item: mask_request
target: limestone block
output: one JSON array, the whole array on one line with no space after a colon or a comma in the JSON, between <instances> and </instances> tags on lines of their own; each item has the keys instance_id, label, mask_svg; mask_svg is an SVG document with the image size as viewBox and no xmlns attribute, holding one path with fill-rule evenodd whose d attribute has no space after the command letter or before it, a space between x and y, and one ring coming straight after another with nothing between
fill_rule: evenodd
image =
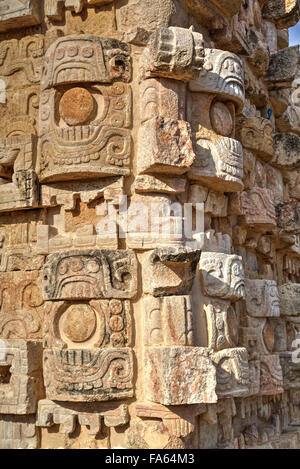
<instances>
[{"instance_id":1,"label":"limestone block","mask_svg":"<svg viewBox=\"0 0 300 469\"><path fill-rule=\"evenodd\" d=\"M273 157L274 151L273 136L272 138L273 131L271 122L269 120L259 117L248 117L239 119L237 129L237 137L241 142L244 147L252 151L256 155L266 161L269 161Z\"/></svg>"},{"instance_id":2,"label":"limestone block","mask_svg":"<svg viewBox=\"0 0 300 469\"><path fill-rule=\"evenodd\" d=\"M28 416L0 415L0 449L6 449L4 450L15 449L37 449L38 445L38 433L35 424L35 416Z\"/></svg>"},{"instance_id":3,"label":"limestone block","mask_svg":"<svg viewBox=\"0 0 300 469\"><path fill-rule=\"evenodd\" d=\"M27 90L16 89L20 83L15 74L17 71L23 71L21 84L31 86L39 84L41 77L45 44L44 35L38 34L25 36L17 40L17 38L1 41L0 52L1 59L0 64L0 72L2 77L6 77L5 83L13 89L13 95L7 94L7 101L11 101L10 117L14 117L14 121L10 119L6 124L8 128L14 128L16 125L18 132L15 134L11 134L7 132L1 134L2 139L11 135L19 135L20 131L25 134L30 133L35 134L34 121L33 117L28 115L28 108L26 108L32 97L32 90L38 99L39 93L39 88L32 88L27 95Z\"/></svg>"},{"instance_id":4,"label":"limestone block","mask_svg":"<svg viewBox=\"0 0 300 469\"><path fill-rule=\"evenodd\" d=\"M161 28L151 35L149 42L142 55L140 65L142 78L159 77L172 78L181 81L189 81L196 78L202 68L203 63L204 49L203 37L200 33L196 33L184 28L171 27L169 28Z\"/></svg>"},{"instance_id":5,"label":"limestone block","mask_svg":"<svg viewBox=\"0 0 300 469\"><path fill-rule=\"evenodd\" d=\"M223 22L223 26L218 28L213 34L214 41L218 47L224 50L230 50L247 57L248 61L254 69L257 76L263 76L268 68L270 52L263 31L263 23L261 13L261 8L259 0L252 0L251 3L242 6L237 14L228 22Z\"/></svg>"},{"instance_id":6,"label":"limestone block","mask_svg":"<svg viewBox=\"0 0 300 469\"><path fill-rule=\"evenodd\" d=\"M191 136L191 130L188 122L161 117L157 117L147 121L140 129L139 136L139 150L138 169L139 173L164 173L183 174L187 172L193 163L195 156L192 145Z\"/></svg>"},{"instance_id":7,"label":"limestone block","mask_svg":"<svg viewBox=\"0 0 300 469\"><path fill-rule=\"evenodd\" d=\"M4 32L16 28L20 28L37 25L41 23L42 16L41 15L41 6L39 0L2 0L0 8L0 32Z\"/></svg>"},{"instance_id":8,"label":"limestone block","mask_svg":"<svg viewBox=\"0 0 300 469\"><path fill-rule=\"evenodd\" d=\"M275 320L272 321L268 318L263 318L253 317L248 316L244 322L248 326L241 328L241 344L250 349L254 347L249 344L255 344L255 352L258 356L260 354L267 355L275 352L275 327L274 329Z\"/></svg>"},{"instance_id":9,"label":"limestone block","mask_svg":"<svg viewBox=\"0 0 300 469\"><path fill-rule=\"evenodd\" d=\"M296 135L289 133L286 134L275 134L274 139L274 150L275 148L274 156L271 162L273 165L283 169L291 170L295 168L300 166L300 137Z\"/></svg>"},{"instance_id":10,"label":"limestone block","mask_svg":"<svg viewBox=\"0 0 300 469\"><path fill-rule=\"evenodd\" d=\"M89 435L97 436L102 428L103 424L108 427L116 427L124 425L128 422L128 407L124 404L117 406L109 405L105 403L101 404L101 408L96 410L85 407L84 409L79 403L74 407L69 405L65 407L64 403L59 403L48 400L40 400L38 405L37 426L50 428L54 425L60 425L59 431L63 434L70 434L74 432L76 427L77 422L82 426L87 426L89 429Z\"/></svg>"},{"instance_id":11,"label":"limestone block","mask_svg":"<svg viewBox=\"0 0 300 469\"><path fill-rule=\"evenodd\" d=\"M7 339L41 339L42 335L42 325L44 313L44 303L42 295L42 275L37 271L28 271L24 272L22 268L21 271L11 272L0 272L0 336Z\"/></svg>"},{"instance_id":12,"label":"limestone block","mask_svg":"<svg viewBox=\"0 0 300 469\"><path fill-rule=\"evenodd\" d=\"M225 98L218 98L216 94L200 93L190 93L188 101L188 119L191 123L192 128L194 149L196 157L188 176L191 180L197 180L217 191L222 191L235 192L243 189L243 151L241 143L233 138L235 134L235 107L232 101L227 102Z\"/></svg>"},{"instance_id":13,"label":"limestone block","mask_svg":"<svg viewBox=\"0 0 300 469\"><path fill-rule=\"evenodd\" d=\"M193 92L211 93L216 94L224 100L230 100L234 102L240 110L243 107L245 98L244 73L243 62L238 56L232 53L220 50L205 48L205 59L203 69L200 73L198 78L189 83L189 89Z\"/></svg>"},{"instance_id":14,"label":"limestone block","mask_svg":"<svg viewBox=\"0 0 300 469\"><path fill-rule=\"evenodd\" d=\"M93 300L87 303L71 303L60 301L46 303L46 311L43 330L44 348L64 348L79 349L86 348L91 349L121 347L126 347L131 346L131 318L130 305L128 301L114 300Z\"/></svg>"},{"instance_id":15,"label":"limestone block","mask_svg":"<svg viewBox=\"0 0 300 469\"><path fill-rule=\"evenodd\" d=\"M90 7L105 5L114 1L112 0L45 0L45 14L49 19L57 21L59 20L63 20L64 16L64 10L71 10L72 12L79 13L82 11L84 6Z\"/></svg>"},{"instance_id":16,"label":"limestone block","mask_svg":"<svg viewBox=\"0 0 300 469\"><path fill-rule=\"evenodd\" d=\"M277 120L276 125L278 132L285 133L295 133L300 136L300 105L299 94L300 84L300 80L297 76L292 85L292 89L289 98L289 102L290 106L287 108L286 112L281 115Z\"/></svg>"},{"instance_id":17,"label":"limestone block","mask_svg":"<svg viewBox=\"0 0 300 469\"><path fill-rule=\"evenodd\" d=\"M216 393L219 399L231 397L239 397L248 395L249 391L249 384L250 378L247 349L243 348L234 348L222 350L213 354L212 357L213 362L216 368L216 379L217 383L216 388Z\"/></svg>"},{"instance_id":18,"label":"limestone block","mask_svg":"<svg viewBox=\"0 0 300 469\"><path fill-rule=\"evenodd\" d=\"M279 286L280 307L281 315L284 316L298 316L300 313L300 284L293 283L290 283Z\"/></svg>"},{"instance_id":19,"label":"limestone block","mask_svg":"<svg viewBox=\"0 0 300 469\"><path fill-rule=\"evenodd\" d=\"M239 329L239 318L230 302L225 300L207 299L202 307L206 317L208 341L207 346L215 351L219 351L223 349L227 349L238 345Z\"/></svg>"},{"instance_id":20,"label":"limestone block","mask_svg":"<svg viewBox=\"0 0 300 469\"><path fill-rule=\"evenodd\" d=\"M179 295L188 295L191 290L193 281L196 271L196 266L199 259L200 251L195 251L189 248L177 247L168 247L164 248L158 248L148 255L143 264L143 289L144 293L148 293L156 297L160 296Z\"/></svg>"},{"instance_id":21,"label":"limestone block","mask_svg":"<svg viewBox=\"0 0 300 469\"><path fill-rule=\"evenodd\" d=\"M280 308L279 295L276 281L268 280L257 280L245 279L245 284L246 296L245 294L247 312L250 316L257 317L280 317Z\"/></svg>"},{"instance_id":22,"label":"limestone block","mask_svg":"<svg viewBox=\"0 0 300 469\"><path fill-rule=\"evenodd\" d=\"M210 190L204 207L204 212L210 214L215 217L226 217L227 215L228 203L228 197L222 193Z\"/></svg>"},{"instance_id":23,"label":"limestone block","mask_svg":"<svg viewBox=\"0 0 300 469\"><path fill-rule=\"evenodd\" d=\"M271 21L275 23L278 29L284 29L289 28L295 25L299 21L300 17L300 11L299 4L298 0L291 0L287 1L281 0L267 0L264 4L262 10L262 14L264 19Z\"/></svg>"},{"instance_id":24,"label":"limestone block","mask_svg":"<svg viewBox=\"0 0 300 469\"><path fill-rule=\"evenodd\" d=\"M89 402L115 400L129 397L133 397L133 360L132 351L127 348L110 348L97 350L81 349L45 349L43 361L44 379L47 398L56 401L62 401Z\"/></svg>"},{"instance_id":25,"label":"limestone block","mask_svg":"<svg viewBox=\"0 0 300 469\"><path fill-rule=\"evenodd\" d=\"M245 294L244 272L242 260L241 256L224 254L222 253L202 252L199 265L201 282L204 294L208 296L226 299L234 301L244 298Z\"/></svg>"},{"instance_id":26,"label":"limestone block","mask_svg":"<svg viewBox=\"0 0 300 469\"><path fill-rule=\"evenodd\" d=\"M169 296L164 298L150 297L144 298L143 303L144 345L151 346L194 346L193 333L193 323L192 300L192 296Z\"/></svg>"},{"instance_id":27,"label":"limestone block","mask_svg":"<svg viewBox=\"0 0 300 469\"><path fill-rule=\"evenodd\" d=\"M173 194L177 194L184 193L186 188L186 180L183 178L178 177L178 178L156 175L158 176L144 175L137 175L135 182L135 191L138 193L156 193Z\"/></svg>"},{"instance_id":28,"label":"limestone block","mask_svg":"<svg viewBox=\"0 0 300 469\"><path fill-rule=\"evenodd\" d=\"M37 406L37 402L40 396L41 390L41 386L40 371L42 363L42 353L41 343L16 339L0 339L0 354L1 358L0 367L0 413L7 414L15 414L22 415L35 413Z\"/></svg>"},{"instance_id":29,"label":"limestone block","mask_svg":"<svg viewBox=\"0 0 300 469\"><path fill-rule=\"evenodd\" d=\"M15 172L20 171L32 170L35 164L36 150L36 146L37 142L36 136L31 134L26 134L22 135L17 135L6 138L0 140L0 161L1 173L4 169L13 168Z\"/></svg>"},{"instance_id":30,"label":"limestone block","mask_svg":"<svg viewBox=\"0 0 300 469\"><path fill-rule=\"evenodd\" d=\"M182 406L178 406L166 407L162 405L151 403L138 403L135 408L137 417L148 419L160 419L173 437L182 438L186 437L194 432L195 429L197 416L203 414L207 408L204 404L200 404L186 407Z\"/></svg>"},{"instance_id":31,"label":"limestone block","mask_svg":"<svg viewBox=\"0 0 300 469\"><path fill-rule=\"evenodd\" d=\"M287 109L289 105L290 94L290 90L289 88L283 89L278 88L270 91L270 101L272 109L273 109L274 115L277 118L281 116Z\"/></svg>"},{"instance_id":32,"label":"limestone block","mask_svg":"<svg viewBox=\"0 0 300 469\"><path fill-rule=\"evenodd\" d=\"M198 347L147 347L144 357L145 395L146 399L160 404L169 405L185 405L207 403L214 403L218 400L215 393L216 381L216 371L211 359L211 350Z\"/></svg>"},{"instance_id":33,"label":"limestone block","mask_svg":"<svg viewBox=\"0 0 300 469\"><path fill-rule=\"evenodd\" d=\"M48 256L47 262L44 267L43 278L44 299L49 300L73 300L97 298L131 298L136 295L137 283L137 263L135 254L131 251L113 250L79 250L56 253Z\"/></svg>"},{"instance_id":34,"label":"limestone block","mask_svg":"<svg viewBox=\"0 0 300 469\"><path fill-rule=\"evenodd\" d=\"M200 24L207 25L215 24L214 21L218 24L221 20L224 15L229 18L233 15L237 13L240 8L241 4L241 0L234 0L229 2L228 0L223 0L219 1L215 0L180 0L183 5L191 15L195 16L195 17Z\"/></svg>"},{"instance_id":35,"label":"limestone block","mask_svg":"<svg viewBox=\"0 0 300 469\"><path fill-rule=\"evenodd\" d=\"M4 212L14 210L25 209L29 209L37 207L39 202L38 199L38 180L35 172L31 170L23 170L17 171L13 174L12 182L0 186L0 211Z\"/></svg>"},{"instance_id":36,"label":"limestone block","mask_svg":"<svg viewBox=\"0 0 300 469\"><path fill-rule=\"evenodd\" d=\"M138 0L133 3L123 6L119 9L118 23L122 31L126 31L129 34L140 29L145 31L148 37L149 33L156 31L158 28L168 27L172 17L176 11L176 8L172 0L167 0L163 2L159 0Z\"/></svg>"},{"instance_id":37,"label":"limestone block","mask_svg":"<svg viewBox=\"0 0 300 469\"><path fill-rule=\"evenodd\" d=\"M299 65L299 46L293 46L281 50L271 56L269 68L265 77L265 80L271 88L272 87L287 88L291 86L294 79L295 79Z\"/></svg>"},{"instance_id":38,"label":"limestone block","mask_svg":"<svg viewBox=\"0 0 300 469\"><path fill-rule=\"evenodd\" d=\"M282 369L283 375L283 386L285 390L294 389L299 389L300 381L300 364L295 362L295 358L292 352L281 352L280 355L280 361ZM297 359L299 359L298 357L297 355Z\"/></svg>"},{"instance_id":39,"label":"limestone block","mask_svg":"<svg viewBox=\"0 0 300 469\"><path fill-rule=\"evenodd\" d=\"M238 194L234 194L230 196L229 210L229 214L239 215L239 223L242 225L249 225L254 227L258 230L267 230L274 229L277 223L276 218L275 208L273 204L273 193L267 189L256 187L251 190L242 192Z\"/></svg>"},{"instance_id":40,"label":"limestone block","mask_svg":"<svg viewBox=\"0 0 300 469\"><path fill-rule=\"evenodd\" d=\"M123 177L112 177L110 178L102 178L95 181L89 181L85 182L77 181L67 181L59 185L51 183L41 185L41 205L45 207L57 206L58 205L64 206L65 210L74 210L76 206L76 202L79 197L82 203L89 204L100 198L118 205L120 199L124 194L124 184Z\"/></svg>"},{"instance_id":41,"label":"limestone block","mask_svg":"<svg viewBox=\"0 0 300 469\"><path fill-rule=\"evenodd\" d=\"M260 360L250 360L249 363L249 377L250 375L249 384L249 396L255 396L259 394L260 390Z\"/></svg>"},{"instance_id":42,"label":"limestone block","mask_svg":"<svg viewBox=\"0 0 300 469\"><path fill-rule=\"evenodd\" d=\"M279 355L262 355L260 358L261 365L260 366L261 370L260 377L260 395L272 395L281 394L283 391L283 378L282 369L280 363L280 359Z\"/></svg>"},{"instance_id":43,"label":"limestone block","mask_svg":"<svg viewBox=\"0 0 300 469\"><path fill-rule=\"evenodd\" d=\"M292 200L289 202L277 205L278 220L278 224L279 228L283 229L287 233L294 233L296 234L300 232L300 205L298 200Z\"/></svg>"},{"instance_id":44,"label":"limestone block","mask_svg":"<svg viewBox=\"0 0 300 469\"><path fill-rule=\"evenodd\" d=\"M185 120L186 94L186 85L180 81L161 78L153 78L142 81L140 85L140 109L141 123L159 116L170 119L179 120Z\"/></svg>"}]
</instances>

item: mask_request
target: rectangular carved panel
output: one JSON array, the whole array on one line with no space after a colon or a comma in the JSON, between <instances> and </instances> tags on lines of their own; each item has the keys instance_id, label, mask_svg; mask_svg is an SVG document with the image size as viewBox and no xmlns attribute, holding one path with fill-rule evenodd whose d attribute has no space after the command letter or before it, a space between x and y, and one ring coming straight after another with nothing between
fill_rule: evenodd
<instances>
[{"instance_id":1,"label":"rectangular carved panel","mask_svg":"<svg viewBox=\"0 0 300 469\"><path fill-rule=\"evenodd\" d=\"M10 29L36 25L41 22L41 4L40 0L1 0L0 5L0 32L7 31Z\"/></svg>"}]
</instances>

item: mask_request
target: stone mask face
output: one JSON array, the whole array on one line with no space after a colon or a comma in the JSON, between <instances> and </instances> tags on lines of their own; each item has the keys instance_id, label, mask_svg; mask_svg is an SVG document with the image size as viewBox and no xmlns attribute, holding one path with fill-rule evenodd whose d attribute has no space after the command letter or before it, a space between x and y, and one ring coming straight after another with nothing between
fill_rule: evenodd
<instances>
[{"instance_id":1,"label":"stone mask face","mask_svg":"<svg viewBox=\"0 0 300 469\"><path fill-rule=\"evenodd\" d=\"M193 92L189 98L189 120L192 124L192 129L194 133L194 142L196 158L189 175L191 179L196 179L218 191L226 191L235 192L243 189L243 151L241 143L235 139L235 120L236 108L242 109L244 101L243 67L239 58L233 54L211 49L206 50L204 69L199 78L190 83L190 88Z\"/></svg>"},{"instance_id":2,"label":"stone mask face","mask_svg":"<svg viewBox=\"0 0 300 469\"><path fill-rule=\"evenodd\" d=\"M280 308L279 295L276 281L268 280L252 280L246 279L246 301L247 311L251 316L258 317L280 317Z\"/></svg>"},{"instance_id":3,"label":"stone mask face","mask_svg":"<svg viewBox=\"0 0 300 469\"><path fill-rule=\"evenodd\" d=\"M129 129L131 117L131 89L126 83L131 79L131 68L128 44L111 39L81 35L58 39L48 50L45 56L41 85L39 130L40 136L40 181L66 180L78 177L83 172L89 177L112 174L125 175L129 173L129 159L131 148L131 141Z\"/></svg>"},{"instance_id":4,"label":"stone mask face","mask_svg":"<svg viewBox=\"0 0 300 469\"><path fill-rule=\"evenodd\" d=\"M221 253L211 253L205 252L201 254L200 263L200 270L204 292L207 296L218 297L226 299L237 300L244 298L245 292L244 270L241 257L236 255L228 255Z\"/></svg>"}]
</instances>

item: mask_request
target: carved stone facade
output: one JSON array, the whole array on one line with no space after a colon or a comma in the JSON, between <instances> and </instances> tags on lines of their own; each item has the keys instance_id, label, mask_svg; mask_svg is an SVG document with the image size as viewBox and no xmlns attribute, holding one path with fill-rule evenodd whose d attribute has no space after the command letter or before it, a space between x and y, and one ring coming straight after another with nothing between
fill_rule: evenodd
<instances>
[{"instance_id":1,"label":"carved stone facade","mask_svg":"<svg viewBox=\"0 0 300 469\"><path fill-rule=\"evenodd\" d=\"M300 371L299 358L300 310L300 47L288 45L288 28L300 21L299 1L288 0L0 0L0 449L95 449L300 448Z\"/></svg>"}]
</instances>

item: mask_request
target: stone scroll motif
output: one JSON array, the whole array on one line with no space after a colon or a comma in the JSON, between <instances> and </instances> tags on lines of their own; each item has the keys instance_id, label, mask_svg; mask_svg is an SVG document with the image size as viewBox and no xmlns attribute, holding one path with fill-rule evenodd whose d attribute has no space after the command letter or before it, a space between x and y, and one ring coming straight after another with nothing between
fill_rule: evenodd
<instances>
[{"instance_id":1,"label":"stone scroll motif","mask_svg":"<svg viewBox=\"0 0 300 469\"><path fill-rule=\"evenodd\" d=\"M127 83L131 77L131 65L128 45L114 39L83 35L81 36L70 36L58 39L48 50L45 56L41 85L40 112L40 170L39 179L44 182L112 175L128 175L131 150L131 138L129 128L131 124L131 89Z\"/></svg>"},{"instance_id":2,"label":"stone scroll motif","mask_svg":"<svg viewBox=\"0 0 300 469\"><path fill-rule=\"evenodd\" d=\"M42 351L41 344L37 342L14 339L5 340L1 339L0 346L1 353L0 372L0 394L1 398L0 409L0 414L18 414L23 415L35 413L38 400L41 394L41 365Z\"/></svg>"}]
</instances>

